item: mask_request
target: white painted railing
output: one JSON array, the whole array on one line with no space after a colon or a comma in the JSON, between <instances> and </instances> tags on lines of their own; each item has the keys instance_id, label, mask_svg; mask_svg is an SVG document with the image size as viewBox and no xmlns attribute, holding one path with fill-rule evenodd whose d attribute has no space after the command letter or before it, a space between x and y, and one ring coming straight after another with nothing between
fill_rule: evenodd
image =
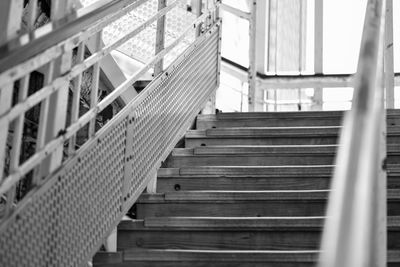
<instances>
[{"instance_id":1,"label":"white painted railing","mask_svg":"<svg viewBox=\"0 0 400 267\"><path fill-rule=\"evenodd\" d=\"M368 0L357 72L355 77L354 94L352 108L345 116L343 128L340 139L340 147L338 153L332 186L332 190L329 200L327 216L322 242L322 251L319 266L324 267L349 267L386 266L387 262L386 189L386 172L385 168L386 148L386 117L384 95L384 79L383 62L385 50L385 26L386 0Z\"/></svg>"},{"instance_id":2,"label":"white painted railing","mask_svg":"<svg viewBox=\"0 0 400 267\"><path fill-rule=\"evenodd\" d=\"M342 73L335 75L325 75L323 69L323 26L324 14L323 1L319 0L314 0L314 14L307 14L307 16L314 15L314 74L300 75L302 67L305 63L305 44L301 40L298 47L299 57L299 70L292 70L297 72L296 75L285 75L277 74L276 69L276 58L280 56L277 47L279 45L289 46L285 40L281 40L280 45L276 43L277 33L276 32L277 26L289 32L291 31L299 34L299 40L305 39L305 34L301 25L305 23L304 11L309 3L307 0L298 0L300 7L300 13L302 13L296 23L299 24L299 29L288 29L286 25L278 25L277 13L279 9L284 7L284 5L278 7L279 0L264 1L260 0L256 1L248 0L249 11L247 12L223 3L221 6L222 10L249 21L249 68L234 64L229 60L223 62L222 69L223 71L231 74L249 84L249 92L247 101L249 106L249 111L263 111L263 106L265 106L264 95L267 90L273 91L275 96L279 90L291 89L300 91L305 88L314 88L314 94L312 99L314 108L322 110L324 102L323 91L324 88L343 87L353 88L353 73L349 74ZM395 74L393 64L393 0L387 0L387 16L385 36L386 40L385 57L385 68L386 108L394 108L394 86L400 86L400 73ZM260 61L267 61L269 65L274 66L266 74L259 69L258 65ZM263 29L266 19L270 30ZM265 35L268 35L269 44L265 45ZM276 107L278 102L274 102ZM302 99L296 99L300 102Z\"/></svg>"},{"instance_id":3,"label":"white painted railing","mask_svg":"<svg viewBox=\"0 0 400 267\"><path fill-rule=\"evenodd\" d=\"M188 12L184 0L167 1L166 5L153 5L154 0L98 0L94 4L75 10L72 1L53 1L50 22L37 29L30 27L27 32L17 32L8 36L0 54L0 198L0 266L80 266L90 258L152 179L158 167L191 124L195 117L213 95L219 83L220 41L220 23L218 19L218 2L210 1L177 33L170 29L176 27L167 17ZM142 67L106 95L101 95L100 87L101 61L113 51L140 35L144 32L154 38L153 54L144 62ZM135 17L135 11L146 5L155 9L145 20L134 20L128 31L102 44L102 34L103 30L126 16ZM132 90L132 84L154 68L156 72L153 81L130 102L123 107L116 108L115 102L126 90ZM68 13L58 17L53 15L65 4L71 4ZM22 5L23 1L8 0L9 10L14 10L15 4ZM88 54L86 47L89 42L94 43L95 50ZM13 17L8 23L15 26L21 21ZM109 111L106 119L100 120L105 111Z\"/></svg>"}]
</instances>

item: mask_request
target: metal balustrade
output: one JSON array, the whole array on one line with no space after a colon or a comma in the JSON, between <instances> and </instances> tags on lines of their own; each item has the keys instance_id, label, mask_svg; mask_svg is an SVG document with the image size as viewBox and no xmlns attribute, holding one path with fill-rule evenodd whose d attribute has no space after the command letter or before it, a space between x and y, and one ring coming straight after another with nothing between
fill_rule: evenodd
<instances>
[{"instance_id":1,"label":"metal balustrade","mask_svg":"<svg viewBox=\"0 0 400 267\"><path fill-rule=\"evenodd\" d=\"M129 30L102 44L102 31L122 17L134 13L149 0L100 0L90 5L77 9L72 1L53 1L50 21L39 28L30 27L27 32L16 32L7 39L0 55L0 192L2 198L0 217L0 266L80 266L89 260L151 180L158 167L188 128L195 117L213 95L219 83L220 53L220 25L217 1L206 1L205 7L194 15L188 14L193 20L168 20L170 12L186 13L186 0L168 1L165 7L157 7L154 13L145 20L137 21ZM102 59L166 17L166 29L179 28L179 31L170 30L164 44L158 36L166 34L158 23L157 31L152 31L154 55L146 59L141 68L106 95L100 95L99 86ZM113 105L126 90L132 90L132 84L144 74L153 69L156 64L159 69L152 82L139 94L124 106L114 110L111 118L99 125L98 120L104 110ZM29 136L34 150L28 153L21 148L27 137L27 117L32 111L36 112L35 132ZM67 3L72 5L63 16L52 16ZM22 195L15 196L16 188L23 182L25 187ZM34 75L41 77L39 85L32 89L32 79ZM94 42L95 50L87 54L88 42ZM82 96L88 103L86 109L82 112ZM89 73L91 78L88 86L82 85ZM11 0L10 6L16 3L22 5L23 1ZM10 23L20 23L17 18Z\"/></svg>"},{"instance_id":2,"label":"metal balustrade","mask_svg":"<svg viewBox=\"0 0 400 267\"><path fill-rule=\"evenodd\" d=\"M332 192L329 199L328 209L322 242L322 251L319 266L324 267L337 266L346 267L387 266L387 234L386 215L387 211L385 158L386 154L386 121L383 61L385 52L385 28L386 0L369 0L367 6L357 71L354 83L354 94L352 108L345 116L343 129L340 138L340 146L337 157L332 187Z\"/></svg>"}]
</instances>

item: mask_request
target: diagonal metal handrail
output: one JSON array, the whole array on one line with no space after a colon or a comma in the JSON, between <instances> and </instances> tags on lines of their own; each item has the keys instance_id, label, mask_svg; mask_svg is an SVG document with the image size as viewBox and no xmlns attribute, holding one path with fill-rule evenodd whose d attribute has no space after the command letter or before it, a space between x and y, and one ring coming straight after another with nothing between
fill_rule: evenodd
<instances>
[{"instance_id":1,"label":"diagonal metal handrail","mask_svg":"<svg viewBox=\"0 0 400 267\"><path fill-rule=\"evenodd\" d=\"M386 0L368 0L357 71L354 83L354 93L352 110L345 115L343 128L340 139L340 148L337 156L331 195L329 200L326 223L322 240L322 252L320 257L319 266L330 267L336 266L345 267L386 266L386 177L384 160L386 155L386 143L385 136L386 126L384 100L383 67Z\"/></svg>"}]
</instances>

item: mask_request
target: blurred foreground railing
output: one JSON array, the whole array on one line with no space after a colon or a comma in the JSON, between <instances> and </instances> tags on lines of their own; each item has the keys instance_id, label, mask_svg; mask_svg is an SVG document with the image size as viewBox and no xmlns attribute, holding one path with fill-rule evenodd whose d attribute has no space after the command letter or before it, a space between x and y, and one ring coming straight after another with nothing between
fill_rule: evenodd
<instances>
[{"instance_id":1,"label":"blurred foreground railing","mask_svg":"<svg viewBox=\"0 0 400 267\"><path fill-rule=\"evenodd\" d=\"M386 0L368 0L357 72L354 83L354 94L352 108L345 116L343 128L340 139L340 146L336 162L336 166L328 208L327 217L322 242L322 251L319 266L324 267L351 267L386 266L387 249L386 236L386 173L385 169L386 145L386 117L384 95L384 81L383 62L385 47L385 24Z\"/></svg>"},{"instance_id":2,"label":"blurred foreground railing","mask_svg":"<svg viewBox=\"0 0 400 267\"><path fill-rule=\"evenodd\" d=\"M72 12L59 20L52 20L43 26L13 37L2 47L0 59L0 266L80 266L93 255L154 176L158 167L192 123L193 119L213 95L219 83L220 41L220 23L218 19L218 1L209 1L194 15L189 11L184 0L167 1L141 0L100 1ZM132 42L138 44L143 38L143 33L155 41L144 44L145 48L154 51L146 59L138 70L110 92L104 95L100 89L101 61L113 51L124 49L124 44ZM143 91L123 107L114 105L117 99L145 74L152 71L156 64L155 78ZM104 41L104 37L114 28L119 33ZM87 48L89 41L96 49L89 52ZM189 18L193 18L186 24L178 19ZM129 24L121 23L127 17ZM23 1L12 0L22 5Z\"/></svg>"}]
</instances>

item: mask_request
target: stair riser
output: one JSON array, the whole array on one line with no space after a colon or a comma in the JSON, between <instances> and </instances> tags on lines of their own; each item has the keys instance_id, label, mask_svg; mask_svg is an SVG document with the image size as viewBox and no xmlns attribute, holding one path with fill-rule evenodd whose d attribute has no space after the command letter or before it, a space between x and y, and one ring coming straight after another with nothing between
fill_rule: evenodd
<instances>
[{"instance_id":1,"label":"stair riser","mask_svg":"<svg viewBox=\"0 0 400 267\"><path fill-rule=\"evenodd\" d=\"M204 138L185 138L185 147L189 148L193 148L201 146L205 146L238 145L328 145L337 144L338 141L337 136L328 136L323 138L311 137L268 137L264 138L258 137L251 138L245 137L229 137L231 138L224 137L214 138L210 137ZM396 136L389 136L387 139L388 144L396 144L400 143L400 137Z\"/></svg>"},{"instance_id":2,"label":"stair riser","mask_svg":"<svg viewBox=\"0 0 400 267\"><path fill-rule=\"evenodd\" d=\"M237 177L233 178L225 177L189 177L185 178L177 177L175 178L158 178L157 183L157 192L171 192L178 191L201 190L303 190L322 190L330 188L330 178L326 177L316 178L271 178ZM398 185L400 188L400 181Z\"/></svg>"},{"instance_id":3,"label":"stair riser","mask_svg":"<svg viewBox=\"0 0 400 267\"><path fill-rule=\"evenodd\" d=\"M154 260L149 259L149 261L131 261L123 263L107 265L94 264L94 267L156 267L211 267L315 267L316 263L289 262L279 262L269 263L261 262L263 263L249 262L218 262L212 261L212 262L180 261L181 260L176 261L164 262L160 261L155 264ZM400 263L388 263L387 267L400 267Z\"/></svg>"},{"instance_id":4,"label":"stair riser","mask_svg":"<svg viewBox=\"0 0 400 267\"><path fill-rule=\"evenodd\" d=\"M140 219L147 217L180 216L200 216L209 217L213 216L228 217L257 217L302 216L325 216L326 200L294 200L292 201L239 201L228 203L224 202L220 203L213 202L165 203L137 203L137 218ZM388 216L400 216L400 202L388 202Z\"/></svg>"},{"instance_id":5,"label":"stair riser","mask_svg":"<svg viewBox=\"0 0 400 267\"><path fill-rule=\"evenodd\" d=\"M302 118L290 119L256 119L232 119L210 120L197 120L197 129L221 128L238 127L290 127L323 126L341 126L341 117L335 117L324 119L320 118L316 119L306 119Z\"/></svg>"},{"instance_id":6,"label":"stair riser","mask_svg":"<svg viewBox=\"0 0 400 267\"><path fill-rule=\"evenodd\" d=\"M190 148L201 146L229 145L322 145L337 144L337 137L315 138L316 137L293 138L277 138L273 137L263 138L258 137L254 138L247 138L239 137L227 138L186 138L185 143L185 147Z\"/></svg>"},{"instance_id":7,"label":"stair riser","mask_svg":"<svg viewBox=\"0 0 400 267\"><path fill-rule=\"evenodd\" d=\"M302 263L296 262L286 263L288 262L282 263L278 262L272 263L267 263L245 262L214 262L216 261L208 262L201 262L191 261L189 262L180 260L167 262L159 261L156 264L154 260L149 259L148 261L129 261L124 263L114 264L108 264L104 265L96 264L92 265L95 267L189 267L187 266L194 267L315 267L315 263ZM400 265L393 265L389 264L388 267L400 267Z\"/></svg>"},{"instance_id":8,"label":"stair riser","mask_svg":"<svg viewBox=\"0 0 400 267\"><path fill-rule=\"evenodd\" d=\"M270 118L266 119L255 118L243 119L229 119L207 120L197 120L197 129L221 128L240 127L298 127L321 126L342 126L342 117L341 117L313 118L282 118L274 119ZM400 118L391 116L387 120L387 126L400 126Z\"/></svg>"},{"instance_id":9,"label":"stair riser","mask_svg":"<svg viewBox=\"0 0 400 267\"><path fill-rule=\"evenodd\" d=\"M174 168L193 166L286 166L323 165L330 165L334 164L335 155L333 154L300 155L290 154L274 154L253 155L240 154L236 156L231 154L229 155L200 155L186 156L171 156L167 159L165 167ZM387 164L395 164L400 162L400 155L390 155L387 159Z\"/></svg>"},{"instance_id":10,"label":"stair riser","mask_svg":"<svg viewBox=\"0 0 400 267\"><path fill-rule=\"evenodd\" d=\"M296 156L284 155L277 155L271 154L269 155L262 155L258 156L254 155L240 155L236 156L232 155L206 156L173 156L168 158L166 166L172 168L192 166L268 166L297 165L295 166L304 165L332 165L334 161L334 154L316 155L300 155Z\"/></svg>"},{"instance_id":11,"label":"stair riser","mask_svg":"<svg viewBox=\"0 0 400 267\"><path fill-rule=\"evenodd\" d=\"M328 177L318 177L314 178L302 177L294 178L246 177L167 177L159 177L157 181L157 192L171 192L197 190L278 190L325 190L330 189L330 183L331 179ZM388 177L388 189L400 189L400 177Z\"/></svg>"},{"instance_id":12,"label":"stair riser","mask_svg":"<svg viewBox=\"0 0 400 267\"><path fill-rule=\"evenodd\" d=\"M217 230L212 231L196 230L191 231L157 230L150 229L145 231L129 231L123 230L118 231L118 250L133 248L174 249L193 249L252 250L315 250L319 249L320 245L321 232L315 229L301 230L289 229L291 230L276 230L264 231L260 230L256 231L246 230L227 231ZM400 232L394 231L388 232L388 249L400 249Z\"/></svg>"}]
</instances>

